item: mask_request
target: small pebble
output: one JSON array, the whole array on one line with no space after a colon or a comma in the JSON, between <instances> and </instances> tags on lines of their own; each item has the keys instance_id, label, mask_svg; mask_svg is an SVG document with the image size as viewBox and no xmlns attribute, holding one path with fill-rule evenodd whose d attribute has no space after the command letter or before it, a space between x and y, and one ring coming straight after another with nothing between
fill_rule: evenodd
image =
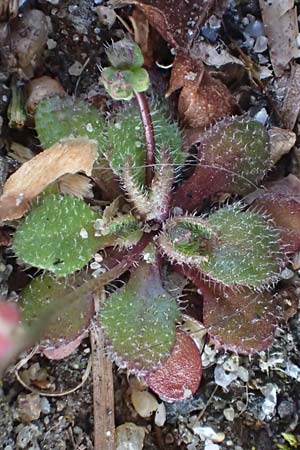
<instances>
[{"instance_id":1,"label":"small pebble","mask_svg":"<svg viewBox=\"0 0 300 450\"><path fill-rule=\"evenodd\" d=\"M57 412L61 412L65 407L66 406L64 401L60 400L59 399L56 403L56 408Z\"/></svg>"},{"instance_id":2,"label":"small pebble","mask_svg":"<svg viewBox=\"0 0 300 450\"><path fill-rule=\"evenodd\" d=\"M225 371L222 366L218 365L215 368L214 373L215 383L220 386L224 388L227 388L231 383L237 379L237 375L235 372L227 373Z\"/></svg>"},{"instance_id":3,"label":"small pebble","mask_svg":"<svg viewBox=\"0 0 300 450\"><path fill-rule=\"evenodd\" d=\"M100 269L95 269L97 270L93 271L92 276L94 278L96 278L102 274L106 271L105 268L98 268Z\"/></svg>"},{"instance_id":4,"label":"small pebble","mask_svg":"<svg viewBox=\"0 0 300 450\"><path fill-rule=\"evenodd\" d=\"M55 47L56 49L57 43L56 41L52 39L48 39L47 42L47 47L49 50L53 50Z\"/></svg>"},{"instance_id":5,"label":"small pebble","mask_svg":"<svg viewBox=\"0 0 300 450\"><path fill-rule=\"evenodd\" d=\"M209 42L214 43L217 41L219 35L218 30L219 29L208 27L202 27L201 29L201 33Z\"/></svg>"},{"instance_id":6,"label":"small pebble","mask_svg":"<svg viewBox=\"0 0 300 450\"><path fill-rule=\"evenodd\" d=\"M158 407L155 414L155 425L161 427L165 424L166 418L166 411L165 404L162 402L161 402Z\"/></svg>"},{"instance_id":7,"label":"small pebble","mask_svg":"<svg viewBox=\"0 0 300 450\"><path fill-rule=\"evenodd\" d=\"M37 438L40 434L40 430L39 432L37 425L32 425L25 426L20 429L17 436L16 447L18 449L27 449L29 445L30 444L31 444L30 448L31 450L35 450L40 449L40 448L37 443Z\"/></svg>"},{"instance_id":8,"label":"small pebble","mask_svg":"<svg viewBox=\"0 0 300 450\"><path fill-rule=\"evenodd\" d=\"M264 419L269 420L274 414L277 403L277 388L274 384L270 383L269 383L264 386L260 389L265 397L265 399L262 405L261 418L263 421Z\"/></svg>"},{"instance_id":9,"label":"small pebble","mask_svg":"<svg viewBox=\"0 0 300 450\"><path fill-rule=\"evenodd\" d=\"M300 368L296 365L290 361L288 361L285 371L287 375L294 379L295 379L298 381L300 381Z\"/></svg>"},{"instance_id":10,"label":"small pebble","mask_svg":"<svg viewBox=\"0 0 300 450\"><path fill-rule=\"evenodd\" d=\"M216 444L212 443L205 443L204 450L219 450L220 448L220 446Z\"/></svg>"},{"instance_id":11,"label":"small pebble","mask_svg":"<svg viewBox=\"0 0 300 450\"><path fill-rule=\"evenodd\" d=\"M259 122L264 126L268 118L269 117L267 112L265 108L263 108L255 114L254 119Z\"/></svg>"},{"instance_id":12,"label":"small pebble","mask_svg":"<svg viewBox=\"0 0 300 450\"><path fill-rule=\"evenodd\" d=\"M50 421L49 417L47 415L44 419L44 423L47 427L49 425Z\"/></svg>"},{"instance_id":13,"label":"small pebble","mask_svg":"<svg viewBox=\"0 0 300 450\"><path fill-rule=\"evenodd\" d=\"M295 409L294 404L291 400L285 400L281 401L277 408L278 414L282 419L285 418L290 418L293 416L294 412Z\"/></svg>"},{"instance_id":14,"label":"small pebble","mask_svg":"<svg viewBox=\"0 0 300 450\"><path fill-rule=\"evenodd\" d=\"M237 371L237 374L240 379L246 383L249 381L249 373L247 369L245 367L241 366L240 366Z\"/></svg>"},{"instance_id":15,"label":"small pebble","mask_svg":"<svg viewBox=\"0 0 300 450\"><path fill-rule=\"evenodd\" d=\"M42 397L40 401L41 412L46 415L47 414L49 414L51 410L51 407L49 401L46 397Z\"/></svg>"},{"instance_id":16,"label":"small pebble","mask_svg":"<svg viewBox=\"0 0 300 450\"><path fill-rule=\"evenodd\" d=\"M246 409L246 405L243 401L239 400L236 403L236 407L239 412L244 412Z\"/></svg>"},{"instance_id":17,"label":"small pebble","mask_svg":"<svg viewBox=\"0 0 300 450\"><path fill-rule=\"evenodd\" d=\"M41 403L39 394L30 393L32 394L19 394L17 402L18 406L17 407L17 413L20 421L27 423L36 420L40 417L41 411Z\"/></svg>"},{"instance_id":18,"label":"small pebble","mask_svg":"<svg viewBox=\"0 0 300 450\"><path fill-rule=\"evenodd\" d=\"M265 52L268 48L268 38L265 36L258 36L255 42L254 48L253 48L255 53L261 53Z\"/></svg>"},{"instance_id":19,"label":"small pebble","mask_svg":"<svg viewBox=\"0 0 300 450\"><path fill-rule=\"evenodd\" d=\"M202 355L202 365L204 368L216 362L218 352L215 347L211 347L208 345L207 344L204 348L204 351Z\"/></svg>"},{"instance_id":20,"label":"small pebble","mask_svg":"<svg viewBox=\"0 0 300 450\"><path fill-rule=\"evenodd\" d=\"M101 254L97 253L94 255L94 259L97 263L101 263L103 260L103 256Z\"/></svg>"},{"instance_id":21,"label":"small pebble","mask_svg":"<svg viewBox=\"0 0 300 450\"><path fill-rule=\"evenodd\" d=\"M204 441L208 440L214 442L222 442L225 438L225 437L224 433L217 433L214 429L209 426L204 426L195 424L192 428L193 432L197 435L201 437L199 438Z\"/></svg>"},{"instance_id":22,"label":"small pebble","mask_svg":"<svg viewBox=\"0 0 300 450\"><path fill-rule=\"evenodd\" d=\"M238 355L232 355L232 356L226 359L223 364L223 369L226 371L231 372L235 372L238 370L239 366L239 359Z\"/></svg>"},{"instance_id":23,"label":"small pebble","mask_svg":"<svg viewBox=\"0 0 300 450\"><path fill-rule=\"evenodd\" d=\"M77 12L75 11L78 9L78 5L69 5L68 7L68 11L71 13Z\"/></svg>"},{"instance_id":24,"label":"small pebble","mask_svg":"<svg viewBox=\"0 0 300 450\"><path fill-rule=\"evenodd\" d=\"M231 407L224 409L223 413L225 418L227 418L225 419L231 422L234 420L235 416L235 412L233 408Z\"/></svg>"},{"instance_id":25,"label":"small pebble","mask_svg":"<svg viewBox=\"0 0 300 450\"><path fill-rule=\"evenodd\" d=\"M256 38L265 35L265 32L263 23L259 20L255 20L254 22L248 23L250 24L246 27L245 32L249 34L249 36Z\"/></svg>"},{"instance_id":26,"label":"small pebble","mask_svg":"<svg viewBox=\"0 0 300 450\"><path fill-rule=\"evenodd\" d=\"M167 433L165 437L165 442L168 446L169 445L174 443L174 437L171 433Z\"/></svg>"},{"instance_id":27,"label":"small pebble","mask_svg":"<svg viewBox=\"0 0 300 450\"><path fill-rule=\"evenodd\" d=\"M133 423L127 422L117 427L115 433L115 450L123 450L127 449L134 450L142 450L144 446L145 431L144 427L138 426Z\"/></svg>"},{"instance_id":28,"label":"small pebble","mask_svg":"<svg viewBox=\"0 0 300 450\"><path fill-rule=\"evenodd\" d=\"M83 68L82 64L80 62L76 61L68 68L68 73L73 76L80 76L82 72Z\"/></svg>"},{"instance_id":29,"label":"small pebble","mask_svg":"<svg viewBox=\"0 0 300 450\"><path fill-rule=\"evenodd\" d=\"M280 277L285 280L289 280L289 279L293 278L294 274L295 273L291 270L287 268L286 268L280 273Z\"/></svg>"}]
</instances>

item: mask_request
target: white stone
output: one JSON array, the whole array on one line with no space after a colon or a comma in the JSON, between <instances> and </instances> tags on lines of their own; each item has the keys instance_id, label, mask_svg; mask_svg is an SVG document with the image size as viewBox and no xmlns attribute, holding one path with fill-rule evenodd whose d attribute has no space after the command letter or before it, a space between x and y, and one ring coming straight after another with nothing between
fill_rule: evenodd
<instances>
[{"instance_id":1,"label":"white stone","mask_svg":"<svg viewBox=\"0 0 300 450\"><path fill-rule=\"evenodd\" d=\"M158 407L155 414L155 424L160 427L161 427L165 424L166 418L166 411L165 404L162 402L161 402Z\"/></svg>"}]
</instances>

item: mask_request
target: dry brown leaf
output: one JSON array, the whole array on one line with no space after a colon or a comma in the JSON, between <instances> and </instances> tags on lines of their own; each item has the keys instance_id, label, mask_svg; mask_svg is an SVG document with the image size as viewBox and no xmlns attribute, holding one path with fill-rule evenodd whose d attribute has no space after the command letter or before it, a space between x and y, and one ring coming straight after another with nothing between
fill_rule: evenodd
<instances>
[{"instance_id":1,"label":"dry brown leaf","mask_svg":"<svg viewBox=\"0 0 300 450\"><path fill-rule=\"evenodd\" d=\"M66 174L61 177L57 182L60 192L62 193L76 196L80 198L93 198L92 184L89 178L81 174Z\"/></svg>"},{"instance_id":2,"label":"dry brown leaf","mask_svg":"<svg viewBox=\"0 0 300 450\"><path fill-rule=\"evenodd\" d=\"M8 156L22 164L33 158L35 155L33 151L29 148L24 146L21 144L16 142L12 142L8 151Z\"/></svg>"},{"instance_id":3,"label":"dry brown leaf","mask_svg":"<svg viewBox=\"0 0 300 450\"><path fill-rule=\"evenodd\" d=\"M7 181L4 185L3 194L0 198L0 220L8 220L17 219L23 216L30 206L31 201L50 184L65 174L76 173L81 171L90 176L95 161L98 155L96 141L90 140L86 138L79 138L75 139L66 139L44 151L22 165Z\"/></svg>"},{"instance_id":4,"label":"dry brown leaf","mask_svg":"<svg viewBox=\"0 0 300 450\"><path fill-rule=\"evenodd\" d=\"M300 56L299 50L297 47L296 39L299 34L297 16L297 11L294 0L287 0L273 1L259 0L263 20L266 34L268 38L271 62L276 76L281 76L291 60Z\"/></svg>"},{"instance_id":5,"label":"dry brown leaf","mask_svg":"<svg viewBox=\"0 0 300 450\"><path fill-rule=\"evenodd\" d=\"M178 102L178 109L179 115L186 127L197 128L197 127L204 128L210 126L218 120L224 117L235 113L236 106L234 98L227 87L221 81L216 79L209 75L201 62L190 57L182 53L178 53L173 64L169 89L166 95L169 95L175 91L181 89Z\"/></svg>"},{"instance_id":6,"label":"dry brown leaf","mask_svg":"<svg viewBox=\"0 0 300 450\"><path fill-rule=\"evenodd\" d=\"M98 165L94 168L93 173L93 180L98 187L101 191L101 199L110 202L112 201L123 193L118 180L114 173L112 171L107 160L102 158Z\"/></svg>"},{"instance_id":7,"label":"dry brown leaf","mask_svg":"<svg viewBox=\"0 0 300 450\"><path fill-rule=\"evenodd\" d=\"M176 48L186 48L187 44L192 42L195 35L208 16L209 12L217 1L213 0L203 0L199 1L183 0L127 0L121 2L124 3L137 5L140 10L145 14L148 19L150 24L161 34L164 39ZM114 0L110 3L114 4L119 3Z\"/></svg>"},{"instance_id":8,"label":"dry brown leaf","mask_svg":"<svg viewBox=\"0 0 300 450\"><path fill-rule=\"evenodd\" d=\"M144 59L144 64L147 68L152 65L154 61L154 57L153 54L155 45L154 44L155 40L151 37L150 39L150 29L149 22L145 15L142 11L138 9L134 9L132 16L129 17L134 31L134 39L136 43L140 46Z\"/></svg>"},{"instance_id":9,"label":"dry brown leaf","mask_svg":"<svg viewBox=\"0 0 300 450\"><path fill-rule=\"evenodd\" d=\"M284 127L292 130L296 123L300 110L300 65L296 64L292 68L291 74L287 82L288 85L286 90L286 94L282 104L281 104L280 108L282 124Z\"/></svg>"},{"instance_id":10,"label":"dry brown leaf","mask_svg":"<svg viewBox=\"0 0 300 450\"><path fill-rule=\"evenodd\" d=\"M284 129L277 127L271 127L268 131L269 136L270 140L270 151L271 155L270 155L274 165L281 159L281 157L290 152L296 142L296 134L292 131Z\"/></svg>"}]
</instances>

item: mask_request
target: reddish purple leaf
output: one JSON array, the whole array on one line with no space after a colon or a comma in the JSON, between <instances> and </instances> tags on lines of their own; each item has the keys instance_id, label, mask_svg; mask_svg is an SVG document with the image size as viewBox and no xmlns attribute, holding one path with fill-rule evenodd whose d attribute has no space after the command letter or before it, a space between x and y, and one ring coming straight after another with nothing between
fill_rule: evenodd
<instances>
[{"instance_id":1,"label":"reddish purple leaf","mask_svg":"<svg viewBox=\"0 0 300 450\"><path fill-rule=\"evenodd\" d=\"M198 151L198 157L199 161L191 177L184 182L174 194L173 205L178 206L190 211L196 208L201 208L205 199L214 194L223 192L244 195L253 190L253 186L260 182L271 165L270 152L268 146L268 137L266 129L255 120L244 117L233 117L224 119L208 130L203 138Z\"/></svg>"},{"instance_id":2,"label":"reddish purple leaf","mask_svg":"<svg viewBox=\"0 0 300 450\"><path fill-rule=\"evenodd\" d=\"M223 288L221 293L217 288L210 287L200 282L196 284L201 290L204 299L203 312L204 325L207 327L209 333L216 345L220 346L228 350L234 351L243 354L249 354L260 351L267 348L272 342L275 329L277 323L276 312L276 302L274 297L271 293L267 292L258 293L246 288L239 292L231 290L227 288Z\"/></svg>"},{"instance_id":3,"label":"reddish purple leaf","mask_svg":"<svg viewBox=\"0 0 300 450\"><path fill-rule=\"evenodd\" d=\"M191 337L182 331L177 331L177 340L170 356L158 370L151 372L147 375L146 380L150 388L164 400L170 402L183 400L195 394L199 386L202 374L201 356L197 346Z\"/></svg>"},{"instance_id":4,"label":"reddish purple leaf","mask_svg":"<svg viewBox=\"0 0 300 450\"><path fill-rule=\"evenodd\" d=\"M265 189L259 189L246 196L243 201L248 204L260 209L268 214L272 217L275 224L281 231L281 238L286 253L292 253L300 250L300 180L292 174L291 174L284 178L274 182L266 183Z\"/></svg>"}]
</instances>

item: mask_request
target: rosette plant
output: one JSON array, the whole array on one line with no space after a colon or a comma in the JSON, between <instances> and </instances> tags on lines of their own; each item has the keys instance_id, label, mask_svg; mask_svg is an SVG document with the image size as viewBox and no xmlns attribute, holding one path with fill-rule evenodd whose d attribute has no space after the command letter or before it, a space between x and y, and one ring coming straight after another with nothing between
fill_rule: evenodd
<instances>
[{"instance_id":1,"label":"rosette plant","mask_svg":"<svg viewBox=\"0 0 300 450\"><path fill-rule=\"evenodd\" d=\"M47 273L35 278L23 292L21 301L24 320L30 324L47 311L52 311L40 346L48 357L57 357L55 350L63 348L63 356L78 345L93 313L93 296L121 277L122 286L115 284L100 307L99 320L105 332L108 352L119 366L144 377L151 388L163 398L170 401L184 398L196 392L201 378L201 354L192 338L181 327L181 314L189 304L189 298L181 299L182 288L170 289L168 275L173 272L179 273L196 286L204 325L215 344L230 350L248 354L259 351L270 345L276 324L275 299L271 292L284 258L281 234L271 216L260 209L246 207L241 199L261 181L272 165L267 132L263 125L247 116L228 117L218 122L204 133L188 174L184 169L191 164L192 157L183 150L179 126L169 119L164 105L155 104L151 110L145 91L149 88L149 75L143 67L143 58L139 47L128 38L115 43L106 50L110 66L102 70L101 82L117 105L107 120L90 106L66 96L47 98L40 101L35 117L36 130L42 146L46 148L69 136L78 137L86 136L97 141L99 153L99 167L106 166L102 174L111 173L120 184L123 199L108 206L101 212L81 199L49 189L38 198L16 231L13 247L16 255L28 265L43 269ZM232 194L240 199L218 209L209 208L208 199L221 192Z\"/></svg>"}]
</instances>

